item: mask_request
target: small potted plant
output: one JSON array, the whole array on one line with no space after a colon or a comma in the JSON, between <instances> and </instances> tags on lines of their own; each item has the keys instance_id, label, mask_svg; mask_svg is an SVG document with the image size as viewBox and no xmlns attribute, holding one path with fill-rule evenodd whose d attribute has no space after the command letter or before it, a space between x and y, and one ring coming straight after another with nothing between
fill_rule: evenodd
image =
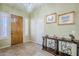
<instances>
[{"instance_id":1,"label":"small potted plant","mask_svg":"<svg viewBox=\"0 0 79 59\"><path fill-rule=\"evenodd\" d=\"M69 34L70 38L71 36L71 41L74 41L75 38L73 34Z\"/></svg>"},{"instance_id":2,"label":"small potted plant","mask_svg":"<svg viewBox=\"0 0 79 59\"><path fill-rule=\"evenodd\" d=\"M47 39L48 35L48 34L46 34L45 36Z\"/></svg>"}]
</instances>

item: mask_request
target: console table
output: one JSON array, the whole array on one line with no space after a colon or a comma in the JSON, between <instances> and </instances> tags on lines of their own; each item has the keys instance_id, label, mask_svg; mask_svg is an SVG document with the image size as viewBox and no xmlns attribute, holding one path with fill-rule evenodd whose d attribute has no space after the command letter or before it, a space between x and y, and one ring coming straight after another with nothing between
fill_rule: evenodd
<instances>
[{"instance_id":1,"label":"console table","mask_svg":"<svg viewBox=\"0 0 79 59\"><path fill-rule=\"evenodd\" d=\"M64 55L69 56L78 56L79 54L79 41L74 41L61 39L48 37L43 36L43 43L42 44L43 50L47 51L55 55L59 55L66 56Z\"/></svg>"}]
</instances>

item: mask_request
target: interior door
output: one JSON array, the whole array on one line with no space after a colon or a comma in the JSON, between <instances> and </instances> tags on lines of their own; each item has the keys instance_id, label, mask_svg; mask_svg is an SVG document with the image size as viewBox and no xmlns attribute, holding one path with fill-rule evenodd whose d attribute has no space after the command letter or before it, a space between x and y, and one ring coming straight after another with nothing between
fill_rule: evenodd
<instances>
[{"instance_id":1,"label":"interior door","mask_svg":"<svg viewBox=\"0 0 79 59\"><path fill-rule=\"evenodd\" d=\"M11 15L11 44L13 45L21 43L23 43L23 17L14 15Z\"/></svg>"}]
</instances>

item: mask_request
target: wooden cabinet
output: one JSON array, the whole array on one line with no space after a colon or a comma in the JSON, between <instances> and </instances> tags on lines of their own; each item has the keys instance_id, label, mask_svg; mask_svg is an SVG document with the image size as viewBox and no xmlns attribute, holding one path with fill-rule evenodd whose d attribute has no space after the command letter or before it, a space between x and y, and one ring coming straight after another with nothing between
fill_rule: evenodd
<instances>
[{"instance_id":1,"label":"wooden cabinet","mask_svg":"<svg viewBox=\"0 0 79 59\"><path fill-rule=\"evenodd\" d=\"M58 54L58 49L57 40L56 40L52 38L53 39L44 37L43 40L43 49L53 54Z\"/></svg>"},{"instance_id":2,"label":"wooden cabinet","mask_svg":"<svg viewBox=\"0 0 79 59\"><path fill-rule=\"evenodd\" d=\"M78 55L77 54L77 44L71 42L59 41L59 48L60 54L63 53L74 56Z\"/></svg>"},{"instance_id":3,"label":"wooden cabinet","mask_svg":"<svg viewBox=\"0 0 79 59\"><path fill-rule=\"evenodd\" d=\"M78 52L79 54L79 49L78 45L79 47L78 42L79 44L78 40L77 42L73 41L65 40L61 39L57 39L48 37L43 37L43 49L49 52L54 54L55 55L61 55L66 56L64 55L69 56L75 56L79 55ZM45 49L45 47L46 47L46 48Z\"/></svg>"}]
</instances>

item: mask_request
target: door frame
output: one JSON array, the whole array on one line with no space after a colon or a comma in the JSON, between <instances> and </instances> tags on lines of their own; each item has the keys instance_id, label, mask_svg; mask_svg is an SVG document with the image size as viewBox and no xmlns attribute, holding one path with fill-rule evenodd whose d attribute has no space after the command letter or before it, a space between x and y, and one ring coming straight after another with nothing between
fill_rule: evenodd
<instances>
[{"instance_id":1,"label":"door frame","mask_svg":"<svg viewBox=\"0 0 79 59\"><path fill-rule=\"evenodd\" d=\"M23 42L23 16L15 15L16 14L11 14L11 17L13 15L17 16L22 17L22 44ZM10 22L11 21L11 34L12 32L12 21L11 20L13 19L11 18ZM11 36L11 47L13 45L12 42L12 33ZM15 45L16 45L16 44L15 43Z\"/></svg>"}]
</instances>

